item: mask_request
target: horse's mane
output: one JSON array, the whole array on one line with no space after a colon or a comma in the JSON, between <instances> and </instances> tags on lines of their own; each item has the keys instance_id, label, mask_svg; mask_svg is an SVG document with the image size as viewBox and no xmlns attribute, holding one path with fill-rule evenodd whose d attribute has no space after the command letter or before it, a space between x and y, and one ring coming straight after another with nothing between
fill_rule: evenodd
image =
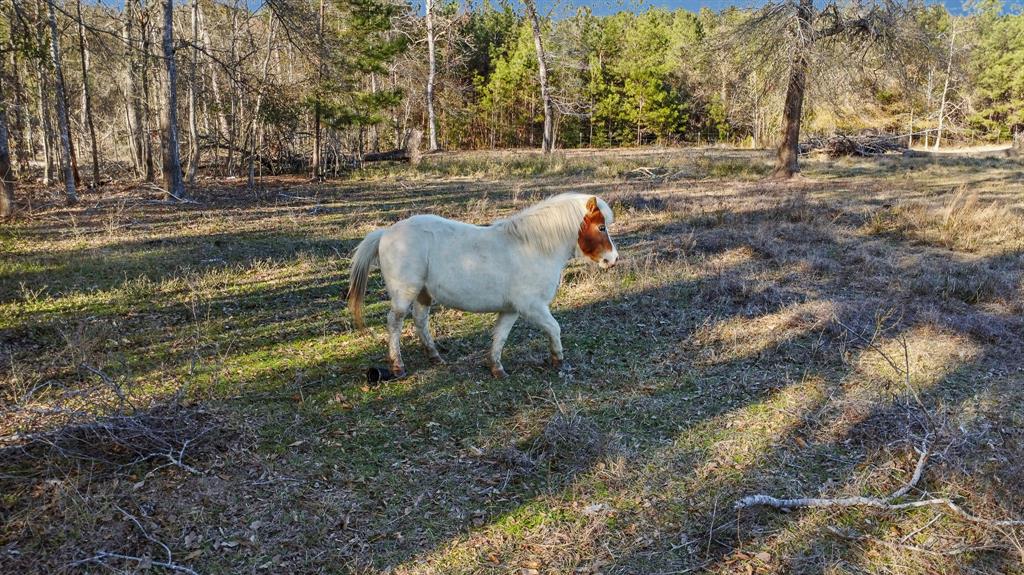
<instances>
[{"instance_id":1,"label":"horse's mane","mask_svg":"<svg viewBox=\"0 0 1024 575\"><path fill-rule=\"evenodd\" d=\"M518 240L534 246L547 253L553 252L575 242L586 212L586 203L590 195L575 193L564 193L546 199L507 218L494 222L493 226L502 230Z\"/></svg>"}]
</instances>

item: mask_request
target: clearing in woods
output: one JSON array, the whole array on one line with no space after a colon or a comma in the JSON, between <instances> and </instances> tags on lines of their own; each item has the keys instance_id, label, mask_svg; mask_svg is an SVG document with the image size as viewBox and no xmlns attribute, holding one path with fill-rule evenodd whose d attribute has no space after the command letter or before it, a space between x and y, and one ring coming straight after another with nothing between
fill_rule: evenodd
<instances>
[{"instance_id":1,"label":"clearing in woods","mask_svg":"<svg viewBox=\"0 0 1024 575\"><path fill-rule=\"evenodd\" d=\"M1020 572L1022 531L971 523L937 506L894 512L872 509L732 510L740 496L885 496L909 481L923 442L932 453L920 481L902 500L948 495L976 515L995 519L1024 518L1024 165L1010 159L956 157L807 160L803 179L783 185L762 181L771 168L768 153L692 149L560 153L548 160L529 152L430 155L419 167L372 167L338 183L266 178L254 194L239 183L209 180L193 192L200 205L172 206L145 189L110 189L69 210L36 190L30 214L0 232L0 377L4 406L0 455L0 571L27 573L186 568L201 572L509 573ZM546 344L538 332L520 321L504 354L509 380L494 381L483 363L493 317L435 308L433 330L448 366L431 367L408 322L403 342L410 378L374 386L364 381L366 367L384 364L386 302L378 273L371 276L366 332L353 331L343 304L349 254L367 231L424 211L482 224L563 190L598 193L614 207L620 264L606 273L580 262L569 265L555 305L571 370L560 376L546 367Z\"/></svg>"}]
</instances>

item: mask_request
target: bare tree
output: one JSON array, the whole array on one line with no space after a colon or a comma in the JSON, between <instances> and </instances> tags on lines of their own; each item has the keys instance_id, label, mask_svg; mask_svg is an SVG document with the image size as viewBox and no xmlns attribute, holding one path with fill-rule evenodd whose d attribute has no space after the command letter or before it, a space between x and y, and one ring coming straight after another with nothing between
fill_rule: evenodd
<instances>
[{"instance_id":1,"label":"bare tree","mask_svg":"<svg viewBox=\"0 0 1024 575\"><path fill-rule=\"evenodd\" d=\"M437 137L437 125L434 107L434 90L436 75L436 56L433 11L433 0L426 0L426 9L425 20L427 36L428 64L428 72L426 88L426 103L428 115L429 149L432 153L439 149Z\"/></svg>"},{"instance_id":2,"label":"bare tree","mask_svg":"<svg viewBox=\"0 0 1024 575\"><path fill-rule=\"evenodd\" d=\"M793 178L799 171L799 144L802 114L813 64L838 51L843 53L843 61L830 60L829 66L855 66L871 46L882 46L895 54L901 48L898 31L907 9L904 0L867 0L847 5L831 0L819 8L812 0L785 0L779 3L770 2L757 11L745 29L741 42L758 44L762 58L778 57L789 60L781 133L773 177L780 179Z\"/></svg>"},{"instance_id":3,"label":"bare tree","mask_svg":"<svg viewBox=\"0 0 1024 575\"><path fill-rule=\"evenodd\" d=\"M945 78L943 87L938 115L938 124L935 138L934 147L935 152L939 150L943 132L944 123L947 113L947 106L950 84L950 80L953 72L952 68L955 48L955 40L957 33L956 28L951 26Z\"/></svg>"},{"instance_id":4,"label":"bare tree","mask_svg":"<svg viewBox=\"0 0 1024 575\"><path fill-rule=\"evenodd\" d=\"M189 112L189 145L187 179L189 186L194 185L199 157L199 150L196 108L196 91L198 64L200 55L199 50L199 0L192 0L191 13L193 56L191 64L188 100Z\"/></svg>"},{"instance_id":5,"label":"bare tree","mask_svg":"<svg viewBox=\"0 0 1024 575\"><path fill-rule=\"evenodd\" d=\"M65 87L59 42L59 34L53 0L47 0L51 40L52 57L55 71L57 110L64 174L66 195L68 204L74 204L78 201L72 164L72 158L69 121L65 97Z\"/></svg>"},{"instance_id":6,"label":"bare tree","mask_svg":"<svg viewBox=\"0 0 1024 575\"><path fill-rule=\"evenodd\" d=\"M180 201L187 199L185 191L179 155L179 144L177 120L177 73L174 55L173 24L173 0L164 0L163 56L165 61L167 76L167 105L163 118L164 124L163 131L165 146L163 154L163 176L166 193L169 197Z\"/></svg>"},{"instance_id":7,"label":"bare tree","mask_svg":"<svg viewBox=\"0 0 1024 575\"><path fill-rule=\"evenodd\" d=\"M318 95L314 104L314 146L311 165L312 173L312 178L315 180L320 178L322 173L321 142L321 104L319 100L320 95ZM320 90L324 72L324 53L325 49L324 42L324 18L325 4L324 0L320 0L319 7L317 33L317 90Z\"/></svg>"},{"instance_id":8,"label":"bare tree","mask_svg":"<svg viewBox=\"0 0 1024 575\"><path fill-rule=\"evenodd\" d=\"M542 39L539 18L536 8L535 0L523 0L532 29L538 64L538 78L541 90L544 114L544 124L542 146L543 154L550 154L553 150L554 139L553 128L553 109L548 80L545 54Z\"/></svg>"},{"instance_id":9,"label":"bare tree","mask_svg":"<svg viewBox=\"0 0 1024 575\"><path fill-rule=\"evenodd\" d=\"M78 36L81 55L82 80L83 84L82 112L90 135L91 153L93 165L93 186L99 186L99 165L96 133L92 107L91 92L89 78L89 67L90 61L89 50L84 31L84 21L81 4L81 0L77 0Z\"/></svg>"}]
</instances>

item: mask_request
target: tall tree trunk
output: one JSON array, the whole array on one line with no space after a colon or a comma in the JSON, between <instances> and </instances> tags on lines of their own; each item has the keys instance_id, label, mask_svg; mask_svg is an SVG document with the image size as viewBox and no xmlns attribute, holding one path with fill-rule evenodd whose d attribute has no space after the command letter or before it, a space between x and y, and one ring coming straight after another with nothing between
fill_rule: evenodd
<instances>
[{"instance_id":1,"label":"tall tree trunk","mask_svg":"<svg viewBox=\"0 0 1024 575\"><path fill-rule=\"evenodd\" d=\"M143 113L142 100L138 92L140 86L138 80L141 72L139 52L140 47L137 43L133 32L135 19L139 16L140 10L138 0L129 0L126 4L123 31L124 44L125 78L126 122L128 127L130 144L132 148L132 157L137 177L142 178L146 177L145 162L145 124Z\"/></svg>"},{"instance_id":2,"label":"tall tree trunk","mask_svg":"<svg viewBox=\"0 0 1024 575\"><path fill-rule=\"evenodd\" d=\"M197 73L199 57L199 0L192 0L191 22L192 26L193 58L191 64L188 100L189 114L189 145L187 179L189 186L194 186L200 151L199 151L196 109L196 86L198 77Z\"/></svg>"},{"instance_id":3,"label":"tall tree trunk","mask_svg":"<svg viewBox=\"0 0 1024 575\"><path fill-rule=\"evenodd\" d=\"M142 41L142 49L140 70L142 82L142 103L143 121L142 128L143 132L144 174L146 182L154 182L156 178L156 172L150 126L151 122L151 94L149 76L149 63L151 55L151 41L150 18L148 7L140 4L140 33Z\"/></svg>"},{"instance_id":4,"label":"tall tree trunk","mask_svg":"<svg viewBox=\"0 0 1024 575\"><path fill-rule=\"evenodd\" d=\"M235 171L234 158L238 136L242 86L237 80L236 74L239 63L237 46L238 32L238 0L235 0L235 5L231 13L230 54L230 62L232 66L230 76L234 90L230 102L230 124L227 136L227 147L228 151L226 163L226 173L233 175Z\"/></svg>"},{"instance_id":5,"label":"tall tree trunk","mask_svg":"<svg viewBox=\"0 0 1024 575\"><path fill-rule=\"evenodd\" d=\"M13 94L14 107L13 111L13 132L11 136L15 143L16 156L17 162L22 171L27 171L32 154L32 147L31 124L28 119L28 111L23 81L15 54L12 50L10 57L12 86L10 90Z\"/></svg>"},{"instance_id":6,"label":"tall tree trunk","mask_svg":"<svg viewBox=\"0 0 1024 575\"><path fill-rule=\"evenodd\" d=\"M814 8L811 0L801 0L797 11L799 34L796 44L796 52L790 70L790 74L783 111L782 136L777 152L777 162L772 176L779 179L789 179L799 172L798 160L801 117L806 85L806 77L808 65L807 56L812 29L811 28Z\"/></svg>"},{"instance_id":7,"label":"tall tree trunk","mask_svg":"<svg viewBox=\"0 0 1024 575\"><path fill-rule=\"evenodd\" d=\"M437 125L434 107L434 90L436 75L436 62L435 39L433 21L433 0L426 0L426 12L425 19L427 35L428 55L428 73L426 89L426 101L428 116L429 150L433 153L439 149L437 137Z\"/></svg>"},{"instance_id":8,"label":"tall tree trunk","mask_svg":"<svg viewBox=\"0 0 1024 575\"><path fill-rule=\"evenodd\" d=\"M167 80L167 103L165 112L163 116L164 126L163 130L166 147L163 151L163 176L165 188L170 199L185 200L186 196L179 155L179 143L177 119L177 73L174 55L173 24L173 0L164 0L163 55L166 64Z\"/></svg>"},{"instance_id":9,"label":"tall tree trunk","mask_svg":"<svg viewBox=\"0 0 1024 575\"><path fill-rule=\"evenodd\" d=\"M222 138L224 142L229 142L229 131L228 122L224 112L216 66L208 64L207 64L210 75L210 85L213 97L213 104L217 115L216 134L216 144L220 145ZM203 42L203 46L208 48L212 46L211 38L205 26L205 18L201 9L201 5L197 5L197 13L199 25L199 32ZM207 130L207 136L211 133ZM216 156L213 161L216 162Z\"/></svg>"},{"instance_id":10,"label":"tall tree trunk","mask_svg":"<svg viewBox=\"0 0 1024 575\"><path fill-rule=\"evenodd\" d=\"M531 23L538 63L538 74L544 113L544 125L542 145L543 154L550 154L553 149L553 108L549 90L546 63L546 58L543 46L539 19L536 8L535 0L523 0Z\"/></svg>"},{"instance_id":11,"label":"tall tree trunk","mask_svg":"<svg viewBox=\"0 0 1024 575\"><path fill-rule=\"evenodd\" d=\"M4 91L8 88L4 85L2 69L0 72L0 180L2 180L2 189L0 189L0 220L9 218L13 216L15 207L15 186L16 178L14 169L12 164L8 140L6 95Z\"/></svg>"},{"instance_id":12,"label":"tall tree trunk","mask_svg":"<svg viewBox=\"0 0 1024 575\"><path fill-rule=\"evenodd\" d=\"M55 12L53 4L54 0L47 0L51 38L51 46L56 82L55 90L57 102L57 110L63 162L66 195L68 204L74 204L78 201L72 164L69 120L65 98L65 88L59 42L59 34Z\"/></svg>"},{"instance_id":13,"label":"tall tree trunk","mask_svg":"<svg viewBox=\"0 0 1024 575\"><path fill-rule=\"evenodd\" d=\"M54 177L54 162L53 157L54 153L52 143L54 139L52 122L50 116L50 107L48 83L47 79L48 73L47 67L44 62L40 61L38 68L39 79L38 83L39 101L39 113L43 129L42 145L44 160L42 182L44 186L48 186Z\"/></svg>"},{"instance_id":14,"label":"tall tree trunk","mask_svg":"<svg viewBox=\"0 0 1024 575\"><path fill-rule=\"evenodd\" d=\"M89 51L84 32L84 24L81 7L81 0L77 1L77 7L79 44L81 51L81 56L83 91L83 113L90 136L91 151L93 166L93 186L99 186L99 165L96 133L92 109L91 94L89 79Z\"/></svg>"},{"instance_id":15,"label":"tall tree trunk","mask_svg":"<svg viewBox=\"0 0 1024 575\"><path fill-rule=\"evenodd\" d=\"M952 60L954 52L954 43L956 35L956 30L951 28L950 41L947 61L947 65L938 118L938 124L934 146L935 151L939 150L941 141L946 110L947 98L949 87L952 68Z\"/></svg>"},{"instance_id":16,"label":"tall tree trunk","mask_svg":"<svg viewBox=\"0 0 1024 575\"><path fill-rule=\"evenodd\" d=\"M311 164L312 178L317 181L321 176L321 108L319 100L320 96L318 93L314 103L314 144ZM319 9L317 47L318 51L317 60L317 90L319 93L323 75L323 53L324 49L323 40L324 13L325 5L324 0L320 0Z\"/></svg>"}]
</instances>

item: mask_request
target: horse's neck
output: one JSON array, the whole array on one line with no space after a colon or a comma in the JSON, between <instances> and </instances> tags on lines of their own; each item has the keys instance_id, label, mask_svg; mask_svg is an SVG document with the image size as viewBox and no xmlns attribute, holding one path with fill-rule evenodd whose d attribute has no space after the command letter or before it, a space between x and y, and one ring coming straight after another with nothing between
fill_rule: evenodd
<instances>
[{"instance_id":1,"label":"horse's neck","mask_svg":"<svg viewBox=\"0 0 1024 575\"><path fill-rule=\"evenodd\" d=\"M570 246L563 246L555 250L549 252L545 252L535 248L529 250L526 255L531 258L552 270L553 274L560 274L575 253L575 242Z\"/></svg>"}]
</instances>

